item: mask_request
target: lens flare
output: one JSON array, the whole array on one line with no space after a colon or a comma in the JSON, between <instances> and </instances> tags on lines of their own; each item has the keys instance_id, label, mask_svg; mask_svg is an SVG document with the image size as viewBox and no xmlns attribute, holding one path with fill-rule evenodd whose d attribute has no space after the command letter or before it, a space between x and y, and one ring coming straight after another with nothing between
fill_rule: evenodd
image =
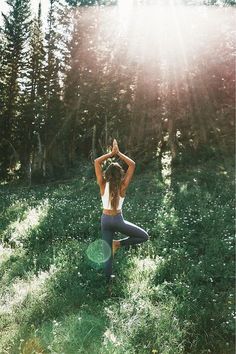
<instances>
[{"instance_id":1,"label":"lens flare","mask_svg":"<svg viewBox=\"0 0 236 354\"><path fill-rule=\"evenodd\" d=\"M92 261L92 266L96 267L94 268L102 267L104 263L105 262L110 258L111 254L111 249L108 243L105 241L101 239L93 242L89 245L86 251L86 254L89 260Z\"/></svg>"}]
</instances>

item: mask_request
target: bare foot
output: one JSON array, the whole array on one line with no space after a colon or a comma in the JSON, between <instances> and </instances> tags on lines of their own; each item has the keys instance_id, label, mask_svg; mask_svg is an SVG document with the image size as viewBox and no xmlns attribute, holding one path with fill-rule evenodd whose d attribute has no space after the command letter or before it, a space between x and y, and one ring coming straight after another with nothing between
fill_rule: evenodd
<instances>
[{"instance_id":1,"label":"bare foot","mask_svg":"<svg viewBox=\"0 0 236 354\"><path fill-rule=\"evenodd\" d=\"M112 256L114 257L115 252L119 249L117 248L120 248L120 241L118 240L113 240L112 245Z\"/></svg>"}]
</instances>

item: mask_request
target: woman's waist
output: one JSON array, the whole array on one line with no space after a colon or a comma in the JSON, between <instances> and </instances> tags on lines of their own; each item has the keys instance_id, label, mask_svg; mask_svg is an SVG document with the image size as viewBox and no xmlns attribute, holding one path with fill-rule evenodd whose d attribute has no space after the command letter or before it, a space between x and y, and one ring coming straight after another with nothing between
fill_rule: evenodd
<instances>
[{"instance_id":1,"label":"woman's waist","mask_svg":"<svg viewBox=\"0 0 236 354\"><path fill-rule=\"evenodd\" d=\"M122 209L115 210L107 209L103 209L103 214L106 215L114 216L117 215L122 214Z\"/></svg>"}]
</instances>

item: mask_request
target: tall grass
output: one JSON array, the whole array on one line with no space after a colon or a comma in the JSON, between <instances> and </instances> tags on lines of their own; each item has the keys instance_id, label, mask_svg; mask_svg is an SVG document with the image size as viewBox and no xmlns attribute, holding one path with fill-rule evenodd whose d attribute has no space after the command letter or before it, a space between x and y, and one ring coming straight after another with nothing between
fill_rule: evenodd
<instances>
[{"instance_id":1,"label":"tall grass","mask_svg":"<svg viewBox=\"0 0 236 354\"><path fill-rule=\"evenodd\" d=\"M233 208L234 166L231 157L222 159L204 154L199 161L184 156L171 166L170 184L163 183L156 172L158 166L154 163L147 166L146 170L136 174L129 188L123 208L124 218L146 229L150 236L150 240L129 250L120 249L115 256L114 271L117 277L111 297L104 280L102 265L89 257L88 249L101 238L100 219L102 207L99 192L91 166L87 166L81 176L69 182L34 186L30 188L5 186L1 188L0 231L1 235L0 266L1 285L0 290L0 353L42 353L75 354L80 353L103 354L162 353L166 354L197 353L230 354L234 352L233 336L234 332L233 317L234 254L233 239L234 235Z\"/></svg>"}]
</instances>

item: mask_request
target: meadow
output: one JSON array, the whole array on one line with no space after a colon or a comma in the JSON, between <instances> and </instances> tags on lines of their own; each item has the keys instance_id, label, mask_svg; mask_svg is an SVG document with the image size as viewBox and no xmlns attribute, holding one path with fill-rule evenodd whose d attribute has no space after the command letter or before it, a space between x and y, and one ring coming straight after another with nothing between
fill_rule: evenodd
<instances>
[{"instance_id":1,"label":"meadow","mask_svg":"<svg viewBox=\"0 0 236 354\"><path fill-rule=\"evenodd\" d=\"M194 155L182 154L171 167L166 159L166 174L160 176L158 163L154 161L137 167L123 206L124 218L148 230L150 241L129 249L121 249L115 254L114 271L116 278L110 295L103 277L102 263L97 258L96 251L101 237L100 222L102 207L92 163L84 162L78 166L77 176L69 180L33 185L29 188L19 185L2 185L0 191L0 233L1 237L0 264L0 354L54 353L63 354L144 354L148 353L165 354L195 353L234 354L234 324L233 320L234 294L234 163L232 156L223 156L220 152L210 149Z\"/></svg>"}]
</instances>

